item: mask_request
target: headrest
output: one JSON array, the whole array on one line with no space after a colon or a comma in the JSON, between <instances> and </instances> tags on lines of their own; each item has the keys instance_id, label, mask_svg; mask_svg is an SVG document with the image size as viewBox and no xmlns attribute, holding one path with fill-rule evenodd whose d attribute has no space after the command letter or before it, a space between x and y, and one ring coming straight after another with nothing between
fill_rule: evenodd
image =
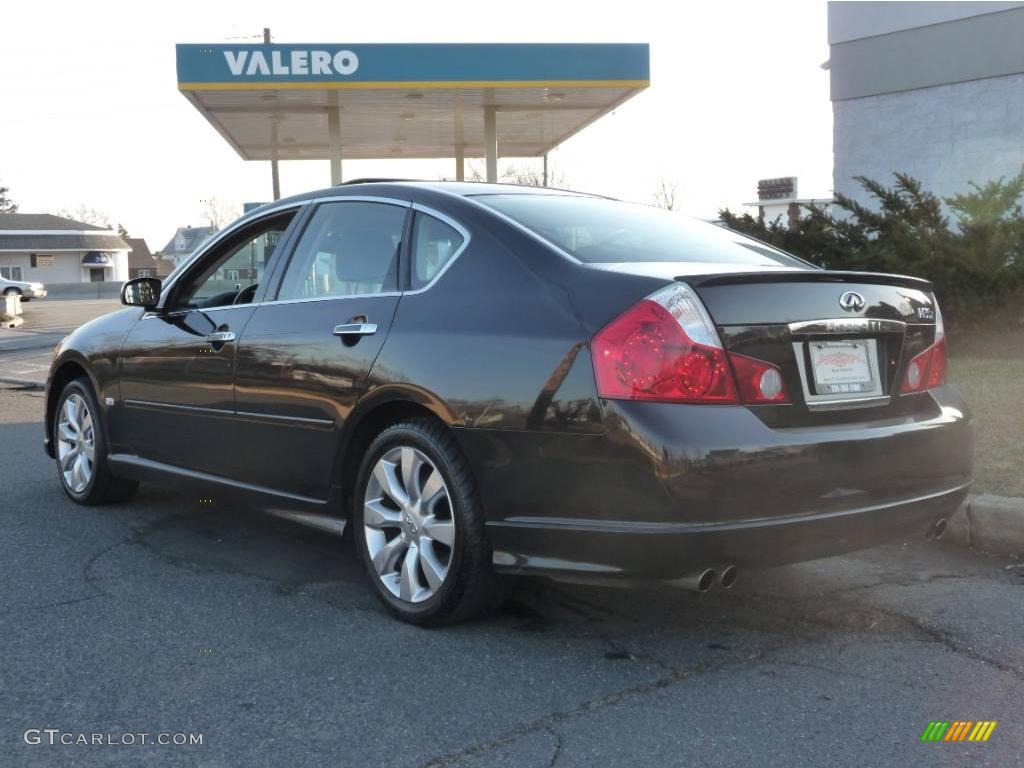
<instances>
[{"instance_id":1,"label":"headrest","mask_svg":"<svg viewBox=\"0 0 1024 768\"><path fill-rule=\"evenodd\" d=\"M387 274L397 254L397 249L390 236L380 231L367 229L347 229L341 238L330 244L338 257L335 261L336 277L340 280L350 282L372 282L382 280Z\"/></svg>"}]
</instances>

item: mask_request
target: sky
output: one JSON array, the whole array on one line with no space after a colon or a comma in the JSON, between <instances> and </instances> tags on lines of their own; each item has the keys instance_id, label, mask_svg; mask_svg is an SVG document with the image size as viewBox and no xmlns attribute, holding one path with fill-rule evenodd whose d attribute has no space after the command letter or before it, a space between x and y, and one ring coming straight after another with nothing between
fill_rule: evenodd
<instances>
[{"instance_id":1,"label":"sky","mask_svg":"<svg viewBox=\"0 0 1024 768\"><path fill-rule=\"evenodd\" d=\"M713 217L725 205L735 210L756 197L757 178L798 175L800 196L822 196L832 187L832 122L827 73L820 66L828 57L825 0L778 0L774 2L599 2L519 0L515 3L389 0L385 3L224 1L124 2L49 2L7 3L0 22L0 182L24 212L52 212L85 206L103 211L155 250L164 246L178 226L203 224L203 199L216 198L228 207L271 199L270 163L243 161L176 88L175 42L260 42L263 27L271 27L275 42L648 42L651 47L651 87L563 144L550 155L550 163L569 187L651 204L660 178L677 187L678 210L694 216ZM375 176L429 178L454 176L453 160L345 161L344 178ZM284 196L329 185L328 161L281 162L281 188Z\"/></svg>"}]
</instances>

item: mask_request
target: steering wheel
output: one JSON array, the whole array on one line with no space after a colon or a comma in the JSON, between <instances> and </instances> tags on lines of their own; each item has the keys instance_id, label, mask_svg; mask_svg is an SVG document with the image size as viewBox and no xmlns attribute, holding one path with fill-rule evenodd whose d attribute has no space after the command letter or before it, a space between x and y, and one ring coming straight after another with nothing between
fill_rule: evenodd
<instances>
[{"instance_id":1,"label":"steering wheel","mask_svg":"<svg viewBox=\"0 0 1024 768\"><path fill-rule=\"evenodd\" d=\"M252 302L259 284L255 283L239 291L235 296L232 302L233 305L247 304Z\"/></svg>"}]
</instances>

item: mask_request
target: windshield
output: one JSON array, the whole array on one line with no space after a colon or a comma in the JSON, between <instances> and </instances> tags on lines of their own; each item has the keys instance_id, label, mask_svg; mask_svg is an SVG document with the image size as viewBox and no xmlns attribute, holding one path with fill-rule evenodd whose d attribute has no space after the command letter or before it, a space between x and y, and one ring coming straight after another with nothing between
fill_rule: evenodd
<instances>
[{"instance_id":1,"label":"windshield","mask_svg":"<svg viewBox=\"0 0 1024 768\"><path fill-rule=\"evenodd\" d=\"M495 194L474 196L478 201L513 219L585 263L658 262L697 262L739 265L755 268L814 268L808 263L765 244L719 226L653 207L593 197L543 194Z\"/></svg>"}]
</instances>

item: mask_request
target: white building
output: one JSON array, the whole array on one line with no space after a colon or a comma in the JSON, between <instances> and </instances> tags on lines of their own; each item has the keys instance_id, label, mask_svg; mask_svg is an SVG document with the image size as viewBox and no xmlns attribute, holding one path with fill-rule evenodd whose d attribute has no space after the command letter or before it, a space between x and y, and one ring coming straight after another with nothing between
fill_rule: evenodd
<instances>
[{"instance_id":1,"label":"white building","mask_svg":"<svg viewBox=\"0 0 1024 768\"><path fill-rule=\"evenodd\" d=\"M828 12L831 88L834 117L834 189L863 203L870 200L854 176L863 176L891 185L894 172L904 172L921 181L926 189L942 197L969 191L968 182L980 183L1019 173L1024 159L1024 2L830 2Z\"/></svg>"},{"instance_id":2,"label":"white building","mask_svg":"<svg viewBox=\"0 0 1024 768\"><path fill-rule=\"evenodd\" d=\"M793 227L806 211L806 206L815 206L829 212L832 201L832 197L798 197L798 177L781 177L758 180L758 200L743 204L757 209L757 218L763 223L770 226L777 220L784 226Z\"/></svg>"},{"instance_id":3,"label":"white building","mask_svg":"<svg viewBox=\"0 0 1024 768\"><path fill-rule=\"evenodd\" d=\"M121 283L128 279L128 254L130 247L115 231L48 214L16 214L0 214L0 275L15 280L43 282L48 289L55 285L106 282Z\"/></svg>"}]
</instances>

